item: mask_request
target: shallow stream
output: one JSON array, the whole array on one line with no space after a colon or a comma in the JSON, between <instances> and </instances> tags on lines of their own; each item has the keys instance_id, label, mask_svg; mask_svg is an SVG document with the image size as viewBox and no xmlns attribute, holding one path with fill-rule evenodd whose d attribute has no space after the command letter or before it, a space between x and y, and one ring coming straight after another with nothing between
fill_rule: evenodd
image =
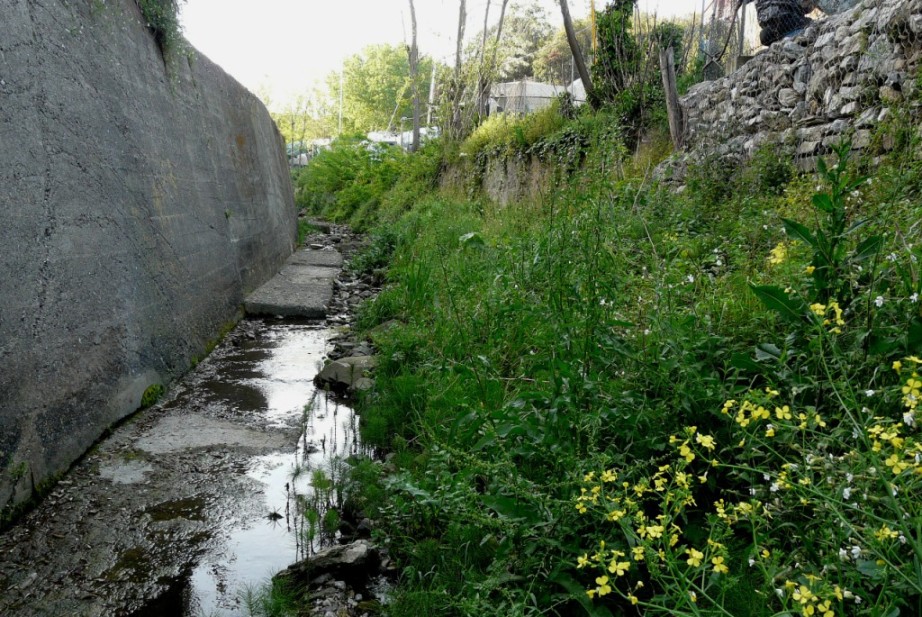
<instances>
[{"instance_id":1,"label":"shallow stream","mask_svg":"<svg viewBox=\"0 0 922 617\"><path fill-rule=\"evenodd\" d=\"M129 617L246 615L246 597L275 573L331 539L333 532L321 531L328 505L336 501L335 482L342 469L336 461L358 451L357 419L349 407L316 390L312 381L325 356L332 330L324 326L283 322L243 321L210 356L173 388L166 400L122 425L81 460L40 506L0 538L0 614L5 616L78 615L108 615Z\"/></svg>"}]
</instances>

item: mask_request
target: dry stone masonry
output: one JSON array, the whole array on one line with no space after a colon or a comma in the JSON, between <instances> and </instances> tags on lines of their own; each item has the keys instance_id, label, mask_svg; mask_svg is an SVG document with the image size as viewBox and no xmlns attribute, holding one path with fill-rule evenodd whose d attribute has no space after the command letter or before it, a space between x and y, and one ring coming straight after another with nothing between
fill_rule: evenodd
<instances>
[{"instance_id":1,"label":"dry stone masonry","mask_svg":"<svg viewBox=\"0 0 922 617\"><path fill-rule=\"evenodd\" d=\"M786 144L794 151L802 168L811 168L817 156L825 154L843 138L851 138L854 149L869 149L875 129L891 115L893 108L915 94L922 53L922 0L864 0L851 10L813 23L800 35L774 44L728 77L694 86L682 101L686 117L688 162L709 151L724 156L747 158L763 144ZM884 149L890 147L885 138L879 146ZM681 171L681 163L672 169Z\"/></svg>"},{"instance_id":2,"label":"dry stone masonry","mask_svg":"<svg viewBox=\"0 0 922 617\"><path fill-rule=\"evenodd\" d=\"M47 480L66 470L110 425L138 408L149 385L166 383L187 368L226 323L234 319L246 294L274 275L295 247L295 209L282 140L262 103L201 54L163 54L134 0L95 2L5 0L0 3L0 512L24 500Z\"/></svg>"}]
</instances>

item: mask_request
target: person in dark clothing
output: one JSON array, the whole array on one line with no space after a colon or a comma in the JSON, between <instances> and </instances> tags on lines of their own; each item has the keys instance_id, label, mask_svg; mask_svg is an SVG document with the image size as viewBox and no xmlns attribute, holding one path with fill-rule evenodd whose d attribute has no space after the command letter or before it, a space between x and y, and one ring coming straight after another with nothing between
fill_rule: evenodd
<instances>
[{"instance_id":1,"label":"person in dark clothing","mask_svg":"<svg viewBox=\"0 0 922 617\"><path fill-rule=\"evenodd\" d=\"M805 16L815 8L816 4L815 0L741 0L741 4L746 4L753 1L755 2L758 21L761 27L760 39L762 44L767 46L791 34L803 29L811 20Z\"/></svg>"}]
</instances>

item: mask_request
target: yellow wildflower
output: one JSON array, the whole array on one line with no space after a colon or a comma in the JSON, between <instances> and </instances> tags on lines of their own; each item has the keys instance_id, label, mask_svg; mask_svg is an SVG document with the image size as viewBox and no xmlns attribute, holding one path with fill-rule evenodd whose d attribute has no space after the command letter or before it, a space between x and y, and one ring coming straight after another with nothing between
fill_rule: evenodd
<instances>
[{"instance_id":1,"label":"yellow wildflower","mask_svg":"<svg viewBox=\"0 0 922 617\"><path fill-rule=\"evenodd\" d=\"M613 590L609 584L609 576L604 576L597 577L595 582L596 582L598 586L596 590L600 598L601 597L606 595Z\"/></svg>"},{"instance_id":2,"label":"yellow wildflower","mask_svg":"<svg viewBox=\"0 0 922 617\"><path fill-rule=\"evenodd\" d=\"M645 557L644 547L639 545L632 548L632 558L636 561L644 561Z\"/></svg>"},{"instance_id":3,"label":"yellow wildflower","mask_svg":"<svg viewBox=\"0 0 922 617\"><path fill-rule=\"evenodd\" d=\"M608 571L612 573L616 574L616 576L623 576L630 568L631 563L627 561L619 562L616 560L612 560L608 567Z\"/></svg>"},{"instance_id":4,"label":"yellow wildflower","mask_svg":"<svg viewBox=\"0 0 922 617\"><path fill-rule=\"evenodd\" d=\"M778 420L791 420L792 418L790 408L787 404L782 407L775 407L775 414Z\"/></svg>"},{"instance_id":5,"label":"yellow wildflower","mask_svg":"<svg viewBox=\"0 0 922 617\"><path fill-rule=\"evenodd\" d=\"M805 267L805 271L807 275L812 275L816 268L812 265Z\"/></svg>"},{"instance_id":6,"label":"yellow wildflower","mask_svg":"<svg viewBox=\"0 0 922 617\"><path fill-rule=\"evenodd\" d=\"M724 562L724 557L720 556L714 556L711 561L713 565L713 570L717 573L722 574L726 574L730 571Z\"/></svg>"},{"instance_id":7,"label":"yellow wildflower","mask_svg":"<svg viewBox=\"0 0 922 617\"><path fill-rule=\"evenodd\" d=\"M696 436L696 442L700 444L705 448L709 450L713 450L715 448L715 444L713 436L707 435L703 435L699 432Z\"/></svg>"},{"instance_id":8,"label":"yellow wildflower","mask_svg":"<svg viewBox=\"0 0 922 617\"><path fill-rule=\"evenodd\" d=\"M699 567L704 557L704 553L693 548L688 548L690 549L686 549L686 553L689 554L689 558L687 560L688 565L695 567Z\"/></svg>"},{"instance_id":9,"label":"yellow wildflower","mask_svg":"<svg viewBox=\"0 0 922 617\"><path fill-rule=\"evenodd\" d=\"M782 242L774 247L770 252L769 263L773 265L777 265L783 263L787 255L787 249L784 243Z\"/></svg>"},{"instance_id":10,"label":"yellow wildflower","mask_svg":"<svg viewBox=\"0 0 922 617\"><path fill-rule=\"evenodd\" d=\"M890 529L888 525L884 524L879 530L874 533L875 536L878 540L883 541L887 539L895 539L900 535L897 531Z\"/></svg>"},{"instance_id":11,"label":"yellow wildflower","mask_svg":"<svg viewBox=\"0 0 922 617\"><path fill-rule=\"evenodd\" d=\"M577 568L582 568L590 565L590 561L588 557L588 553L578 556L577 564Z\"/></svg>"}]
</instances>

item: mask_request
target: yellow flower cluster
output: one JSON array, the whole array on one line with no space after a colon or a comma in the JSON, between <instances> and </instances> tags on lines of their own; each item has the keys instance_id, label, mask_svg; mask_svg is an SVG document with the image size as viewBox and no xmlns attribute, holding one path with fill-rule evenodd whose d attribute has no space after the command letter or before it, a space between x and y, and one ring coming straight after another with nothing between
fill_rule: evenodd
<instances>
[{"instance_id":1,"label":"yellow flower cluster","mask_svg":"<svg viewBox=\"0 0 922 617\"><path fill-rule=\"evenodd\" d=\"M765 403L759 401L757 397L754 401L747 399L740 403L735 400L729 400L724 403L721 412L725 415L731 415L735 409L734 422L743 428L765 421L773 420L766 424L764 435L770 438L776 436L776 429L785 426L794 426L801 431L810 428L826 428L827 424L821 415L814 411L793 413L789 405L774 406L774 412L769 411ZM769 398L777 397L777 391L766 389ZM746 446L745 438L738 443L739 447ZM795 417L797 422L793 424Z\"/></svg>"},{"instance_id":2,"label":"yellow flower cluster","mask_svg":"<svg viewBox=\"0 0 922 617\"><path fill-rule=\"evenodd\" d=\"M774 247L770 252L770 255L768 259L769 263L773 265L777 265L783 263L787 256L787 247L785 243L781 242Z\"/></svg>"},{"instance_id":3,"label":"yellow flower cluster","mask_svg":"<svg viewBox=\"0 0 922 617\"><path fill-rule=\"evenodd\" d=\"M854 593L837 585L830 585L817 576L807 573L800 582L785 580L783 588L778 591L787 595L797 604L801 615L805 617L835 617L834 605L840 604L844 600L856 600Z\"/></svg>"},{"instance_id":4,"label":"yellow flower cluster","mask_svg":"<svg viewBox=\"0 0 922 617\"><path fill-rule=\"evenodd\" d=\"M707 569L718 575L729 574L729 555L725 546L712 538L708 538L707 545L700 548L683 543L684 532L678 523L685 520L685 508L695 505L693 490L695 485L706 482L706 475L696 476L685 469L695 458L695 452L712 452L717 446L714 437L700 432L693 426L685 428L682 436L672 436L671 441L680 455L675 463L658 465L655 472L631 482L616 482L620 474L614 470L587 473L583 478L585 484L575 499L575 507L581 513L596 513L609 522L618 523L616 530L623 540L617 548L608 547L603 540L596 551L577 557L577 568L595 570L599 575L585 593L592 599L616 593L633 604L640 602L635 592L645 584L640 578L650 570L646 563L684 563L691 569ZM735 517L754 511L750 504L740 504L730 509ZM615 582L628 577L634 579L633 583L619 586Z\"/></svg>"},{"instance_id":5,"label":"yellow flower cluster","mask_svg":"<svg viewBox=\"0 0 922 617\"><path fill-rule=\"evenodd\" d=\"M836 300L830 300L828 304L816 303L810 305L810 310L818 317L823 318L823 325L830 328L830 332L834 334L841 334L841 326L845 326L845 322L843 318L843 311Z\"/></svg>"}]
</instances>

